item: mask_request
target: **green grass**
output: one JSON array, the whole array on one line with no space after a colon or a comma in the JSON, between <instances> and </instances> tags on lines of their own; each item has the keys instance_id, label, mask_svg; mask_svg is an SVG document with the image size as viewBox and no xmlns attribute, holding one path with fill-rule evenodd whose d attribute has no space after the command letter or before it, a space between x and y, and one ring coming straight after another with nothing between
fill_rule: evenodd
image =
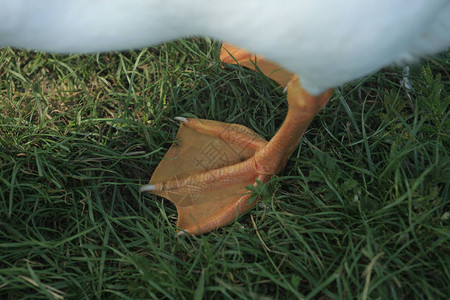
<instances>
[{"instance_id":1,"label":"green grass","mask_svg":"<svg viewBox=\"0 0 450 300\"><path fill-rule=\"evenodd\" d=\"M410 67L414 90L409 92L401 86L401 68L387 68L371 76L336 89L328 106L314 120L299 148L295 150L284 171L259 190L262 196L259 207L231 225L206 235L179 237L175 236L176 212L174 206L163 199L139 192L140 186L146 182L174 139L178 126L172 117L185 115L243 124L268 139L277 131L287 111L285 97L278 86L260 74L233 66L223 69L217 59L219 44L213 41L193 39L139 51L89 56L61 56L8 49L0 49L0 299L80 298L257 299L340 299L380 299L445 298L449 296L450 276L450 143L449 92L450 52Z\"/></svg>"}]
</instances>

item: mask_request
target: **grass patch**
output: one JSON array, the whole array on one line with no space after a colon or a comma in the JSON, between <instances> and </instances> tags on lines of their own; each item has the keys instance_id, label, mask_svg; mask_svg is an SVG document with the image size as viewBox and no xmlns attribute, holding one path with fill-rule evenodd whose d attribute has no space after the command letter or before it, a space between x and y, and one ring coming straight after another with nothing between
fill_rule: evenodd
<instances>
[{"instance_id":1,"label":"grass patch","mask_svg":"<svg viewBox=\"0 0 450 300\"><path fill-rule=\"evenodd\" d=\"M227 227L199 237L176 237L175 232L176 210L168 201L139 192L139 186L146 182L174 139L178 125L170 119L181 114L246 125L268 140L277 131L288 109L281 88L262 75L233 66L223 69L217 60L219 44L207 39L191 39L142 50L121 53L83 56L59 56L4 48L0 53L0 299L30 298L143 298L194 299L351 298L376 299L447 298L450 291L450 234L449 230L450 166L449 74L450 52L411 67L412 92L403 88L401 68L384 69L374 75L336 89L328 106L314 120L299 148L295 150L285 170L260 191L264 196L258 208Z\"/></svg>"}]
</instances>

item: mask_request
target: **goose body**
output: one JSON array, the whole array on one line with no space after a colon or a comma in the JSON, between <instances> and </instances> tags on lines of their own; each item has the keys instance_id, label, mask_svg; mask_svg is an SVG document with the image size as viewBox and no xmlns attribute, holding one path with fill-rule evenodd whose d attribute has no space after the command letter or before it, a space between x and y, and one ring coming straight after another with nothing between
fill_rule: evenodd
<instances>
[{"instance_id":1,"label":"goose body","mask_svg":"<svg viewBox=\"0 0 450 300\"><path fill-rule=\"evenodd\" d=\"M345 1L329 0L319 1L311 0L249 1L231 0L227 1L209 0L138 0L134 1L116 0L43 0L39 1L23 0L2 0L0 14L0 47L8 46L62 53L78 53L101 52L144 47L192 35L208 36L228 41L262 55L299 75L303 87L310 93L316 95L327 89L368 74L386 65L442 51L450 45L450 0L349 0Z\"/></svg>"}]
</instances>

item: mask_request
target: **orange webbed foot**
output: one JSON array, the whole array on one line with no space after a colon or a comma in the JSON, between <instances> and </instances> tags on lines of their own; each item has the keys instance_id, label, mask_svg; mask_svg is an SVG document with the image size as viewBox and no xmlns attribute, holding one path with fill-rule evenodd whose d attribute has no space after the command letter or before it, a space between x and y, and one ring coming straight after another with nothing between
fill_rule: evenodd
<instances>
[{"instance_id":1,"label":"orange webbed foot","mask_svg":"<svg viewBox=\"0 0 450 300\"><path fill-rule=\"evenodd\" d=\"M327 102L331 92L329 91L317 97L307 94L301 87L297 76L262 57L250 54L244 50L228 44L223 44L220 60L230 63L237 63L252 69L258 69L284 87L287 86L287 95L289 107L288 114L282 126L269 143L245 126L207 120L176 118L182 123L176 137L177 142L173 144L155 171L148 185L143 186L142 190L164 197L175 204L178 214L177 226L181 233L201 234L217 229L230 223L256 205L255 201L249 202L250 195L245 188L259 181L265 183L284 167L290 155L313 118Z\"/></svg>"},{"instance_id":2,"label":"orange webbed foot","mask_svg":"<svg viewBox=\"0 0 450 300\"><path fill-rule=\"evenodd\" d=\"M207 120L178 118L182 123L176 137L177 142L173 144L155 171L150 181L150 185L142 187L153 193L168 199L175 204L178 212L178 228L185 232L196 234L208 232L221 227L235 220L237 215L241 215L253 207L256 203L248 203L249 194L245 187L255 183L255 178L265 182L270 178L258 173L255 168L253 158L256 152L267 144L267 142L245 126Z\"/></svg>"}]
</instances>

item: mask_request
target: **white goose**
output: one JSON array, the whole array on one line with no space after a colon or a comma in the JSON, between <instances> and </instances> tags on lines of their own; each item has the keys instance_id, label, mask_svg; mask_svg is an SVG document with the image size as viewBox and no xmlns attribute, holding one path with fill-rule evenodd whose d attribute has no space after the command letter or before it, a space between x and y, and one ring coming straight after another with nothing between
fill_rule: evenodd
<instances>
[{"instance_id":1,"label":"white goose","mask_svg":"<svg viewBox=\"0 0 450 300\"><path fill-rule=\"evenodd\" d=\"M208 170L196 170L192 176L185 176L175 170L175 166L165 165L155 172L151 185L142 188L170 199L177 205L179 216L178 226L183 232L200 233L211 231L232 221L240 214L253 207L255 203L248 203L244 187L258 179L263 182L281 170L313 116L326 104L330 94L329 89L377 70L389 64L439 52L450 46L450 0L322 0L230 0L226 1L210 0L65 0L0 0L0 45L62 53L86 53L139 48L192 35L208 36L233 43L257 53L299 75L301 88L296 76L284 70L279 71L289 79L278 82L287 85L289 110L285 123L270 142L265 142L248 129L234 125L230 127L218 122L193 120L180 118L183 123L180 130L194 130L198 135L206 132L232 147L244 147L247 152L236 158L229 166L217 165ZM276 65L267 66L265 58L257 58L262 64L260 68L271 77ZM192 185L198 186L201 191L184 193Z\"/></svg>"}]
</instances>

